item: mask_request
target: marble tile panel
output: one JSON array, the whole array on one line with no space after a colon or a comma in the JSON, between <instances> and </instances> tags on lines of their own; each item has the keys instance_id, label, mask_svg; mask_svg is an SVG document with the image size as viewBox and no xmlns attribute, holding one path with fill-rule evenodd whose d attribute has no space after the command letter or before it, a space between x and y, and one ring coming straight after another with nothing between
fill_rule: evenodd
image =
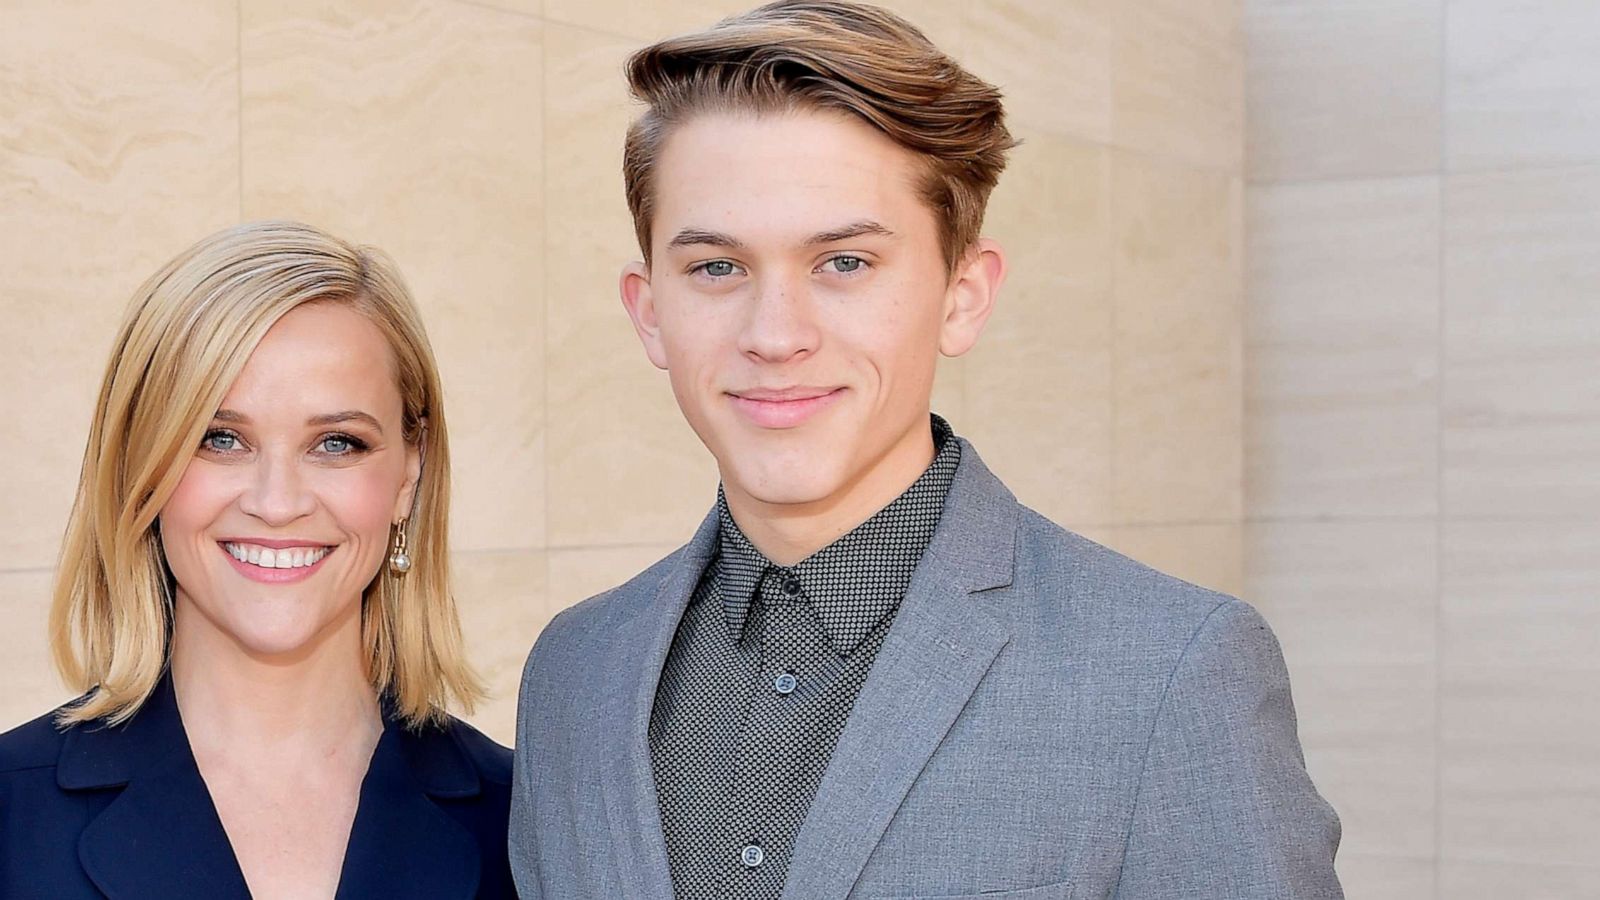
<instances>
[{"instance_id":1,"label":"marble tile panel","mask_svg":"<svg viewBox=\"0 0 1600 900\"><path fill-rule=\"evenodd\" d=\"M336 4L246 2L243 7L244 209L248 218L300 218L350 240L377 245L394 257L420 305L442 371L454 466L454 544L460 550L536 547L544 543L544 375L542 285L541 37L539 24L527 16L442 0L395 3L360 0Z\"/></svg>"},{"instance_id":2,"label":"marble tile panel","mask_svg":"<svg viewBox=\"0 0 1600 900\"><path fill-rule=\"evenodd\" d=\"M1439 185L1437 177L1250 186L1247 190L1245 485L1249 516L1431 515L1437 511L1439 288Z\"/></svg>"},{"instance_id":3,"label":"marble tile panel","mask_svg":"<svg viewBox=\"0 0 1600 900\"><path fill-rule=\"evenodd\" d=\"M1436 897L1435 861L1431 858L1394 856L1352 852L1341 849L1336 858L1336 870L1346 897L1367 900L1423 900Z\"/></svg>"},{"instance_id":4,"label":"marble tile panel","mask_svg":"<svg viewBox=\"0 0 1600 900\"><path fill-rule=\"evenodd\" d=\"M1114 145L1160 158L1237 174L1242 170L1244 147L1244 54L1240 42L1217 39L1209 27L1195 26L1196 18L1188 3L1115 3L1112 21L1111 134Z\"/></svg>"},{"instance_id":5,"label":"marble tile panel","mask_svg":"<svg viewBox=\"0 0 1600 900\"><path fill-rule=\"evenodd\" d=\"M1288 181L1437 172L1441 164L1441 63L1445 0L1338 0L1310 3L1251 0L1244 15L1247 38L1247 172L1252 181Z\"/></svg>"},{"instance_id":6,"label":"marble tile panel","mask_svg":"<svg viewBox=\"0 0 1600 900\"><path fill-rule=\"evenodd\" d=\"M469 719L478 729L508 747L515 741L516 701L523 665L539 633L559 609L550 603L548 557L543 550L473 551L456 553L452 560L455 594L469 659L486 683L490 695Z\"/></svg>"},{"instance_id":7,"label":"marble tile panel","mask_svg":"<svg viewBox=\"0 0 1600 900\"><path fill-rule=\"evenodd\" d=\"M1288 657L1299 664L1325 666L1430 666L1436 659L1438 541L1434 522L1332 521L1260 522L1245 526L1245 598L1258 607L1277 632Z\"/></svg>"},{"instance_id":8,"label":"marble tile panel","mask_svg":"<svg viewBox=\"0 0 1600 900\"><path fill-rule=\"evenodd\" d=\"M553 610L559 611L623 584L675 551L692 537L692 531L683 535L681 542L555 549L550 551L550 603Z\"/></svg>"},{"instance_id":9,"label":"marble tile panel","mask_svg":"<svg viewBox=\"0 0 1600 900\"><path fill-rule=\"evenodd\" d=\"M1596 690L1594 669L1507 667L1460 664L1448 655L1441 670L1440 706L1441 856L1447 859L1490 859L1549 865L1594 865L1594 848L1600 845L1600 768L1595 765L1595 748L1600 745L1600 691Z\"/></svg>"},{"instance_id":10,"label":"marble tile panel","mask_svg":"<svg viewBox=\"0 0 1600 900\"><path fill-rule=\"evenodd\" d=\"M1242 528L1235 524L1213 523L1207 524L1117 526L1086 529L1085 535L1153 568L1196 585L1235 596L1240 594L1242 587Z\"/></svg>"},{"instance_id":11,"label":"marble tile panel","mask_svg":"<svg viewBox=\"0 0 1600 900\"><path fill-rule=\"evenodd\" d=\"M1518 900L1583 900L1594 897L1600 881L1600 865L1555 865L1488 859L1474 860L1446 857L1439 861L1439 897L1451 900L1499 900L1514 897Z\"/></svg>"},{"instance_id":12,"label":"marble tile panel","mask_svg":"<svg viewBox=\"0 0 1600 900\"><path fill-rule=\"evenodd\" d=\"M1446 75L1446 144L1450 171L1600 162L1600 65L1600 6L1588 0L1449 0Z\"/></svg>"},{"instance_id":13,"label":"marble tile panel","mask_svg":"<svg viewBox=\"0 0 1600 900\"><path fill-rule=\"evenodd\" d=\"M1207 170L1158 162L1126 152L1112 153L1113 284L1113 521L1123 524L1237 519L1242 507L1242 204L1239 178Z\"/></svg>"},{"instance_id":14,"label":"marble tile panel","mask_svg":"<svg viewBox=\"0 0 1600 900\"><path fill-rule=\"evenodd\" d=\"M1449 521L1444 526L1441 608L1442 655L1456 666L1550 666L1589 671L1591 679L1600 683L1600 521Z\"/></svg>"},{"instance_id":15,"label":"marble tile panel","mask_svg":"<svg viewBox=\"0 0 1600 900\"><path fill-rule=\"evenodd\" d=\"M656 0L650 3L637 3L619 0L544 0L544 18L552 23L578 26L589 30L628 38L630 50L642 47L645 43L710 27L723 18L753 9L762 4L743 0ZM961 0L883 0L876 4L900 15L924 32L941 49L953 56L961 57L964 40Z\"/></svg>"},{"instance_id":16,"label":"marble tile panel","mask_svg":"<svg viewBox=\"0 0 1600 900\"><path fill-rule=\"evenodd\" d=\"M760 5L740 0L655 0L649 3L638 3L631 0L543 0L543 17L549 24L578 26L593 31L626 38L629 51L666 37L693 32L711 26L723 18Z\"/></svg>"},{"instance_id":17,"label":"marble tile panel","mask_svg":"<svg viewBox=\"0 0 1600 900\"><path fill-rule=\"evenodd\" d=\"M1019 148L990 205L985 231L1008 251L1009 274L982 340L966 359L966 431L990 466L1024 502L1059 522L1111 522L1111 241L1108 151L1099 146L1044 136Z\"/></svg>"},{"instance_id":18,"label":"marble tile panel","mask_svg":"<svg viewBox=\"0 0 1600 900\"><path fill-rule=\"evenodd\" d=\"M717 480L715 461L682 419L665 374L648 362L618 298L617 278L624 263L641 257L623 195L620 151L631 111L617 71L631 42L571 28L550 25L546 101L549 128L546 132L548 222L545 255L552 263L545 272L550 397L548 467L550 540L556 546L665 542L688 534L714 499Z\"/></svg>"},{"instance_id":19,"label":"marble tile panel","mask_svg":"<svg viewBox=\"0 0 1600 900\"><path fill-rule=\"evenodd\" d=\"M6 352L0 355L0 381L7 393L6 415L0 426L0 497L0 552L12 567L53 566L73 498L92 409L116 329L132 293L167 260L202 236L234 222L238 214L238 121L235 7L231 4L93 2L68 5L30 0L0 7L0 203L7 224L0 245L0 314L6 319Z\"/></svg>"},{"instance_id":20,"label":"marble tile panel","mask_svg":"<svg viewBox=\"0 0 1600 900\"><path fill-rule=\"evenodd\" d=\"M1285 646L1306 766L1320 792L1338 812L1343 828L1341 853L1394 855L1428 858L1435 852L1436 773L1435 732L1436 715L1435 671L1432 665L1324 665L1305 660Z\"/></svg>"},{"instance_id":21,"label":"marble tile panel","mask_svg":"<svg viewBox=\"0 0 1600 900\"><path fill-rule=\"evenodd\" d=\"M1592 516L1600 501L1600 309L1594 289L1600 274L1600 165L1573 168L1450 176L1446 187L1443 436L1443 509L1452 516Z\"/></svg>"},{"instance_id":22,"label":"marble tile panel","mask_svg":"<svg viewBox=\"0 0 1600 900\"><path fill-rule=\"evenodd\" d=\"M7 689L0 693L0 733L45 714L78 694L62 684L56 673L49 646L48 619L54 573L48 570L0 572L0 645L0 668Z\"/></svg>"},{"instance_id":23,"label":"marble tile panel","mask_svg":"<svg viewBox=\"0 0 1600 900\"><path fill-rule=\"evenodd\" d=\"M1111 3L1107 0L1062 0L1045 4L1015 0L974 0L968 10L967 63L977 75L995 84L1004 93L1008 128L1027 143L1037 136L1072 136L1106 144L1111 138Z\"/></svg>"}]
</instances>

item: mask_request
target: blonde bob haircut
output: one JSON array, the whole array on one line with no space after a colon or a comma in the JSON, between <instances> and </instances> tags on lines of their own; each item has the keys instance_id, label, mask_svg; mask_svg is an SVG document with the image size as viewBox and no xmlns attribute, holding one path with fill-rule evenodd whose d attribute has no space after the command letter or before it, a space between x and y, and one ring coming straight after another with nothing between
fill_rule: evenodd
<instances>
[{"instance_id":1,"label":"blonde bob haircut","mask_svg":"<svg viewBox=\"0 0 1600 900\"><path fill-rule=\"evenodd\" d=\"M175 582L164 556L157 521L228 390L267 331L287 312L307 303L343 304L368 318L388 339L403 405L403 433L407 443L423 445L423 464L407 538L413 568L401 579L384 566L362 596L362 637L366 668L373 687L411 728L441 723L451 703L469 712L484 691L465 658L448 569L449 451L438 371L417 308L393 263L376 249L353 246L309 226L290 221L264 221L235 226L205 238L170 261L136 291L119 329L96 403L73 511L64 538L50 616L51 645L56 664L68 685L88 694L61 714L62 725L100 720L114 724L130 719L155 688L169 660Z\"/></svg>"}]
</instances>

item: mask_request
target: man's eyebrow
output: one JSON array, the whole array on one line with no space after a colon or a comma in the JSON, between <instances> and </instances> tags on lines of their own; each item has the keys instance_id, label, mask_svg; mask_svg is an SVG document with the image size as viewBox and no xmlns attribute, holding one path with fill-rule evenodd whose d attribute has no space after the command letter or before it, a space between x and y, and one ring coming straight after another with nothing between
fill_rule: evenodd
<instances>
[{"instance_id":1,"label":"man's eyebrow","mask_svg":"<svg viewBox=\"0 0 1600 900\"><path fill-rule=\"evenodd\" d=\"M730 235L724 233L695 228L685 228L677 233L668 243L668 249L696 245L711 245L740 250L745 249L745 245Z\"/></svg>"},{"instance_id":2,"label":"man's eyebrow","mask_svg":"<svg viewBox=\"0 0 1600 900\"><path fill-rule=\"evenodd\" d=\"M838 242L866 235L878 235L888 237L896 236L894 232L881 224L870 220L862 220L839 228L817 233L810 237L806 242L807 246L812 246Z\"/></svg>"}]
</instances>

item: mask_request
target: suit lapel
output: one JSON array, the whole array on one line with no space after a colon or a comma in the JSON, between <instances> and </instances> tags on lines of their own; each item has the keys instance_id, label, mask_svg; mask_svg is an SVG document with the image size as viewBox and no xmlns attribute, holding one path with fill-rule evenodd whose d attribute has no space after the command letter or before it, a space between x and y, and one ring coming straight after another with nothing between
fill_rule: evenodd
<instances>
[{"instance_id":1,"label":"suit lapel","mask_svg":"<svg viewBox=\"0 0 1600 900\"><path fill-rule=\"evenodd\" d=\"M359 806L353 823L336 898L420 896L445 900L475 896L481 871L480 849L471 833L437 806L430 796L461 798L479 793L477 773L449 733L434 729L412 734L391 717L374 753L361 787Z\"/></svg>"},{"instance_id":2,"label":"suit lapel","mask_svg":"<svg viewBox=\"0 0 1600 900\"><path fill-rule=\"evenodd\" d=\"M1011 634L1000 620L984 612L975 593L1009 585L1014 569L1014 544L1019 508L1014 498L984 466L973 448L963 440L961 463L947 498L940 523L847 722L797 840L783 896L784 900L846 898L912 785L972 695Z\"/></svg>"},{"instance_id":3,"label":"suit lapel","mask_svg":"<svg viewBox=\"0 0 1600 900\"><path fill-rule=\"evenodd\" d=\"M666 574L653 600L620 625L616 639L618 646L634 648L607 684L597 754L607 763L600 773L621 889L630 900L671 899L673 891L648 741L648 730L657 686L678 625L715 548L719 522L713 510Z\"/></svg>"},{"instance_id":4,"label":"suit lapel","mask_svg":"<svg viewBox=\"0 0 1600 900\"><path fill-rule=\"evenodd\" d=\"M119 796L85 827L78 842L79 860L89 878L109 899L205 895L209 898L249 900L249 892L215 808L191 753L168 677L163 679L138 713L121 727L80 726L67 733L57 768L58 785L67 790L102 790L124 785Z\"/></svg>"}]
</instances>

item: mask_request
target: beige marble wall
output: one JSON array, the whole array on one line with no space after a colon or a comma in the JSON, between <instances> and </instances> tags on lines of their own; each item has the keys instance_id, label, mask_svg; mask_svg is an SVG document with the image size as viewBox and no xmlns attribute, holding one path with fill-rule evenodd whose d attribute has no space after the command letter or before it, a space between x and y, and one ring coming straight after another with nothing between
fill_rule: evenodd
<instances>
[{"instance_id":1,"label":"beige marble wall","mask_svg":"<svg viewBox=\"0 0 1600 900\"><path fill-rule=\"evenodd\" d=\"M1600 4L1585 0L1249 0L1244 16L1248 52L1245 502L1246 592L1281 634L1296 689L1309 768L1345 818L1342 874L1352 898L1572 898L1596 896L1600 834L1600 444Z\"/></svg>"},{"instance_id":2,"label":"beige marble wall","mask_svg":"<svg viewBox=\"0 0 1600 900\"><path fill-rule=\"evenodd\" d=\"M467 639L496 696L474 719L502 741L511 739L517 671L529 645L554 612L625 578L685 540L714 496L716 467L678 416L664 377L645 361L614 295L618 266L637 254L620 190L620 138L631 113L619 72L624 56L650 38L708 24L745 0L492 0L341 0L63 4L20 0L0 5L0 229L0 314L8 323L0 366L0 457L0 678L0 728L39 714L67 697L47 665L43 621L57 542L67 513L93 395L117 314L139 280L192 239L241 218L297 216L395 255L421 301L444 373L456 460L455 561ZM1007 93L1021 147L995 198L988 229L1012 250L1013 274L983 345L941 371L935 402L1025 500L1061 522L1198 582L1236 592L1242 579L1243 41L1233 0L900 0L890 4Z\"/></svg>"}]
</instances>

